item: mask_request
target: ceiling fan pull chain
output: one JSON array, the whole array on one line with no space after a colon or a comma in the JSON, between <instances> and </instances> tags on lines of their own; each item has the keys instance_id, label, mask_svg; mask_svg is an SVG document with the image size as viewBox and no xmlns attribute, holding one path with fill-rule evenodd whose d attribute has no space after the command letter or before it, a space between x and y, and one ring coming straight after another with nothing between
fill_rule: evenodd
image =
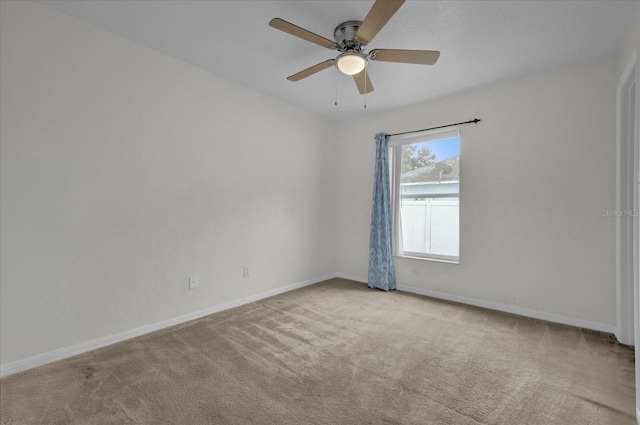
<instances>
[{"instance_id":1,"label":"ceiling fan pull chain","mask_svg":"<svg viewBox=\"0 0 640 425\"><path fill-rule=\"evenodd\" d=\"M335 89L335 98L334 105L337 106L338 104L338 70L337 67L334 73Z\"/></svg>"},{"instance_id":2,"label":"ceiling fan pull chain","mask_svg":"<svg viewBox=\"0 0 640 425\"><path fill-rule=\"evenodd\" d=\"M368 78L366 67L364 70L365 74L365 78L364 85L365 88L364 93L364 109L368 108L367 107L366 101L367 89L367 82Z\"/></svg>"}]
</instances>

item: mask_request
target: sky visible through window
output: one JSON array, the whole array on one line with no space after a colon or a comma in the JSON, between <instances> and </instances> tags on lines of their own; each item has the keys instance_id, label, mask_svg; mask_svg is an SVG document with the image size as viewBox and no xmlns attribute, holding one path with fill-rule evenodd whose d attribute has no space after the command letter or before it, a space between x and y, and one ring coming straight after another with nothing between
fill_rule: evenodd
<instances>
[{"instance_id":1,"label":"sky visible through window","mask_svg":"<svg viewBox=\"0 0 640 425\"><path fill-rule=\"evenodd\" d=\"M430 149L432 153L436 154L436 161L442 161L460 155L460 145L458 137L451 137L451 138L435 140L426 142L416 143L413 145L417 146L416 152L418 152L422 147L426 147Z\"/></svg>"}]
</instances>

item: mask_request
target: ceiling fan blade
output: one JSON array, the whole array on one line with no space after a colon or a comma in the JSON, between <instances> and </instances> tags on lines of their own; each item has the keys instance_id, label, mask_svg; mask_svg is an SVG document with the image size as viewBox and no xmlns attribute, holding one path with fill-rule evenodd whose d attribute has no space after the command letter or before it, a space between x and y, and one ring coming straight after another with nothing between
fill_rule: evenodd
<instances>
[{"instance_id":1,"label":"ceiling fan blade","mask_svg":"<svg viewBox=\"0 0 640 425\"><path fill-rule=\"evenodd\" d=\"M370 60L378 61L404 63L430 65L432 65L436 63L440 55L440 51L412 50L390 49L374 49L369 54Z\"/></svg>"},{"instance_id":2,"label":"ceiling fan blade","mask_svg":"<svg viewBox=\"0 0 640 425\"><path fill-rule=\"evenodd\" d=\"M366 68L358 74L353 75L354 80L357 86L359 91L361 95L372 92L374 90Z\"/></svg>"},{"instance_id":3,"label":"ceiling fan blade","mask_svg":"<svg viewBox=\"0 0 640 425\"><path fill-rule=\"evenodd\" d=\"M290 23L279 18L274 18L269 23L270 26L287 33L329 49L337 49L337 44L333 41L318 35L307 30Z\"/></svg>"},{"instance_id":4,"label":"ceiling fan blade","mask_svg":"<svg viewBox=\"0 0 640 425\"><path fill-rule=\"evenodd\" d=\"M376 0L376 1L362 23L356 34L356 39L362 43L366 44L370 43L377 34L382 28L397 11L401 7L405 0Z\"/></svg>"},{"instance_id":5,"label":"ceiling fan blade","mask_svg":"<svg viewBox=\"0 0 640 425\"><path fill-rule=\"evenodd\" d=\"M287 77L287 80L292 81L298 81L305 78L334 65L336 59L329 59L329 60L322 62L297 73Z\"/></svg>"}]
</instances>

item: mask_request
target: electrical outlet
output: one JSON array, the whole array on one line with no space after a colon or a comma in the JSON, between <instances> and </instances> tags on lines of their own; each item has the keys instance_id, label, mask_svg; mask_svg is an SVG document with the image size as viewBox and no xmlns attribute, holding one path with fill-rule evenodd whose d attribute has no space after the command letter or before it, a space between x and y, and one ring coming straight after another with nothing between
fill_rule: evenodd
<instances>
[{"instance_id":1,"label":"electrical outlet","mask_svg":"<svg viewBox=\"0 0 640 425\"><path fill-rule=\"evenodd\" d=\"M243 266L243 277L250 277L250 267L248 266Z\"/></svg>"},{"instance_id":2,"label":"electrical outlet","mask_svg":"<svg viewBox=\"0 0 640 425\"><path fill-rule=\"evenodd\" d=\"M189 277L189 289L193 289L198 288L198 278L195 276L191 276L193 277Z\"/></svg>"}]
</instances>

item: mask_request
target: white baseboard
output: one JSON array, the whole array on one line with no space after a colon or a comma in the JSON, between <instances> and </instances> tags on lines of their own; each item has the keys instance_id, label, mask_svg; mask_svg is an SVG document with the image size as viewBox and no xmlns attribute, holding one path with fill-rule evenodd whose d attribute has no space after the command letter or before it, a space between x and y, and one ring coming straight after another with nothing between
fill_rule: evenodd
<instances>
[{"instance_id":1,"label":"white baseboard","mask_svg":"<svg viewBox=\"0 0 640 425\"><path fill-rule=\"evenodd\" d=\"M397 289L403 291L427 296L446 300L480 307L514 314L546 321L599 331L614 334L615 330L615 326L586 320L569 317L523 307L504 304L483 300L450 294L404 285L398 285Z\"/></svg>"},{"instance_id":2,"label":"white baseboard","mask_svg":"<svg viewBox=\"0 0 640 425\"><path fill-rule=\"evenodd\" d=\"M480 307L514 314L556 323L569 325L608 333L615 334L617 330L616 326L602 323L579 319L569 317L522 307L504 304L478 299L450 294L440 292L406 285L397 285L398 290L431 297ZM356 281L366 283L367 279L361 277L337 273L336 276L342 278Z\"/></svg>"},{"instance_id":3,"label":"white baseboard","mask_svg":"<svg viewBox=\"0 0 640 425\"><path fill-rule=\"evenodd\" d=\"M152 332L213 314L222 311L313 284L336 277L366 283L367 279L362 277L340 273L335 273L295 283L240 299L151 324L145 325L120 333L90 340L5 364L0 365L0 378L7 376L29 369L73 356ZM398 290L485 308L558 323L615 334L616 326L572 318L536 310L439 292L405 285L397 285Z\"/></svg>"},{"instance_id":4,"label":"white baseboard","mask_svg":"<svg viewBox=\"0 0 640 425\"><path fill-rule=\"evenodd\" d=\"M145 325L120 333L90 340L5 364L0 365L0 378L80 354L165 328L197 319L216 313L296 289L311 285L316 283L336 277L335 273L303 281L277 288L230 302L151 324Z\"/></svg>"}]
</instances>

